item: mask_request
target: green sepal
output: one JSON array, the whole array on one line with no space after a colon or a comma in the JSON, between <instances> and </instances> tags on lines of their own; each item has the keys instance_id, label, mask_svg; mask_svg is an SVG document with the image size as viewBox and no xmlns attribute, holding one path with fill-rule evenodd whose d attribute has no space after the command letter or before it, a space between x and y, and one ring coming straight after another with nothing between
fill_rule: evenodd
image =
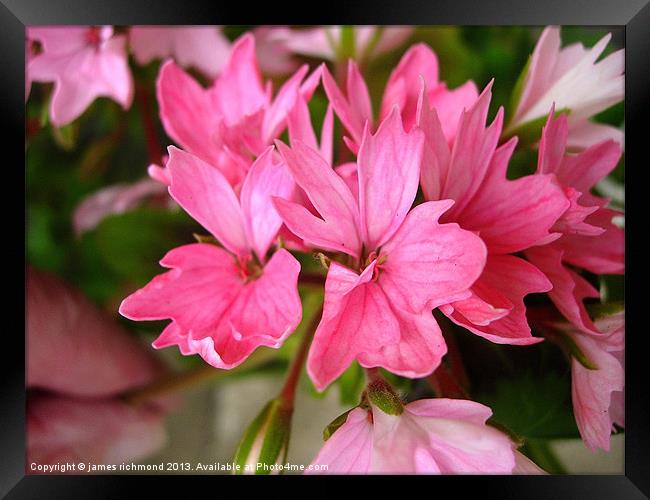
<instances>
[{"instance_id":1,"label":"green sepal","mask_svg":"<svg viewBox=\"0 0 650 500\"><path fill-rule=\"evenodd\" d=\"M53 138L56 144L62 149L66 151L70 151L74 149L77 143L79 132L79 128L78 123L74 122L61 127L55 127L53 124L51 128Z\"/></svg>"},{"instance_id":2,"label":"green sepal","mask_svg":"<svg viewBox=\"0 0 650 500\"><path fill-rule=\"evenodd\" d=\"M323 431L323 440L326 441L343 425L346 423L349 413L356 408L351 408L353 409L348 410L334 419L333 421L329 423Z\"/></svg>"},{"instance_id":3,"label":"green sepal","mask_svg":"<svg viewBox=\"0 0 650 500\"><path fill-rule=\"evenodd\" d=\"M370 382L367 389L367 397L370 403L385 413L391 415L401 415L403 412L403 404L400 398L392 389L389 384L381 380Z\"/></svg>"},{"instance_id":4,"label":"green sepal","mask_svg":"<svg viewBox=\"0 0 650 500\"><path fill-rule=\"evenodd\" d=\"M580 363L581 365L590 370L598 370L598 366L597 366L592 362L589 359L582 351L576 343L571 336L563 332L558 335L559 342L564 350Z\"/></svg>"},{"instance_id":5,"label":"green sepal","mask_svg":"<svg viewBox=\"0 0 650 500\"><path fill-rule=\"evenodd\" d=\"M591 318L595 321L617 314L624 311L624 303L621 301L611 301L613 302L602 303L588 304L586 307L588 311Z\"/></svg>"}]
</instances>

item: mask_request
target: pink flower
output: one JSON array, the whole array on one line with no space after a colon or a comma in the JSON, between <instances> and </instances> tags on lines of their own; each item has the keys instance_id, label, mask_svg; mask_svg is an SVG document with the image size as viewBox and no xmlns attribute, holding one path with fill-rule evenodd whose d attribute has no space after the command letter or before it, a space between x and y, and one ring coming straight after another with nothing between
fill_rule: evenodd
<instances>
[{"instance_id":1,"label":"pink flower","mask_svg":"<svg viewBox=\"0 0 650 500\"><path fill-rule=\"evenodd\" d=\"M417 106L420 88L420 78L424 79L428 88L427 95L431 106L436 109L441 122L446 140L451 141L455 135L461 112L476 101L478 94L475 84L470 80L455 90L449 90L444 82L439 81L437 56L427 45L420 43L413 46L405 53L397 67L392 72L383 94L379 117L379 122L383 121L395 105L399 107L406 130L410 130L415 123ZM346 142L355 153L358 149L366 120L373 124L373 113L367 86L355 63L351 60L348 65L348 69L345 95L339 88L329 71L323 66L323 85L332 105L340 120L351 136Z\"/></svg>"},{"instance_id":2,"label":"pink flower","mask_svg":"<svg viewBox=\"0 0 650 500\"><path fill-rule=\"evenodd\" d=\"M318 84L321 75L317 72L301 84L307 72L307 65L302 67L286 81L272 101L270 81L265 87L261 79L255 53L255 41L252 35L246 34L236 41L221 74L210 88L204 89L172 61L165 62L161 68L157 84L157 93L162 122L168 134L185 150L216 167L227 179L231 185L238 186L242 181L251 162L251 156L260 155L285 128L287 115L300 94L310 97Z\"/></svg>"},{"instance_id":3,"label":"pink flower","mask_svg":"<svg viewBox=\"0 0 650 500\"><path fill-rule=\"evenodd\" d=\"M116 463L144 458L162 447L166 440L163 416L175 403L167 399L150 400L147 405L131 406L117 396L124 392L151 383L164 372L158 361L129 334L79 292L70 288L58 279L29 267L26 286L27 341L26 378L27 385L26 434L27 473L33 473L28 463L53 464L64 462Z\"/></svg>"},{"instance_id":4,"label":"pink flower","mask_svg":"<svg viewBox=\"0 0 650 500\"><path fill-rule=\"evenodd\" d=\"M526 123L545 117L552 104L559 110L570 110L569 123L568 147L583 149L606 139L612 139L623 145L623 133L619 129L606 125L589 122L590 118L623 99L624 93L624 49L619 50L596 62L606 47L612 35L606 35L589 50L577 42L561 49L560 31L559 27L547 27L541 35L530 59L521 94L509 128L515 130Z\"/></svg>"},{"instance_id":5,"label":"pink flower","mask_svg":"<svg viewBox=\"0 0 650 500\"><path fill-rule=\"evenodd\" d=\"M456 203L441 218L441 222L457 222L462 228L477 233L487 246L488 256L484 271L471 289L471 296L443 306L441 310L454 322L480 336L497 343L524 345L536 343L542 339L532 336L526 317L524 298L527 294L548 291L551 287L549 280L534 266L513 254L560 235L551 233L552 227L570 205L553 175L529 175L510 182L506 177L508 163L516 144L515 138L498 147L503 121L503 109L499 110L494 121L489 127L485 126L491 95L490 83L473 106L461 114L457 134L449 147L438 114L428 103L426 90L422 88L416 125L425 133L425 145L421 173L421 183L426 200L452 199Z\"/></svg>"},{"instance_id":6,"label":"pink flower","mask_svg":"<svg viewBox=\"0 0 650 500\"><path fill-rule=\"evenodd\" d=\"M215 77L223 67L230 53L230 42L223 34L220 27L214 26L132 26L129 32L129 40L136 62L141 65L147 64L155 59L173 58L178 64L184 67L193 67L209 77Z\"/></svg>"},{"instance_id":7,"label":"pink flower","mask_svg":"<svg viewBox=\"0 0 650 500\"><path fill-rule=\"evenodd\" d=\"M164 185L149 178L145 178L132 184L116 184L101 189L83 199L76 208L73 215L73 224L75 232L78 236L87 231L94 229L107 217L114 214L119 214L129 211L147 198L164 194L166 190Z\"/></svg>"},{"instance_id":8,"label":"pink flower","mask_svg":"<svg viewBox=\"0 0 650 500\"><path fill-rule=\"evenodd\" d=\"M459 474L511 474L515 466L515 459L512 442L506 435L485 423L492 413L486 406L471 401L439 398L414 401L404 406L401 415L389 415L374 405L369 409L355 408L348 414L346 422L332 434L310 465L328 465L327 473L334 474L400 473ZM320 473L314 470L307 473Z\"/></svg>"},{"instance_id":9,"label":"pink flower","mask_svg":"<svg viewBox=\"0 0 650 500\"><path fill-rule=\"evenodd\" d=\"M422 131L405 132L396 107L373 136L365 129L357 161L358 175L358 199L346 183L316 151L293 139L291 149L278 141L278 147L299 186L303 189L318 215L299 204L279 198L274 199L276 209L289 229L308 244L348 255L351 268L332 261L326 280L324 310L309 353L307 371L320 391L340 375L355 358L364 367L380 366L406 377L421 377L433 372L447 350L440 330L431 313L432 309L455 298L465 297L468 289L479 275L485 262L485 247L479 238L453 224L438 224L437 220L452 205L452 201L429 202L410 209L417 192L423 141Z\"/></svg>"},{"instance_id":10,"label":"pink flower","mask_svg":"<svg viewBox=\"0 0 650 500\"><path fill-rule=\"evenodd\" d=\"M218 368L230 369L240 364L260 345L278 348L301 321L301 305L297 290L297 280L301 265L285 249L278 249L267 259L267 254L282 222L273 208L271 195L288 196L293 189L293 180L283 164L277 162L272 147L263 152L249 169L238 198L226 179L218 170L192 154L170 147L167 167L170 177L169 191L172 197L219 241L223 247L204 243L190 244L173 249L160 262L171 270L154 278L150 283L124 300L120 307L120 314L135 320L172 319L170 323L154 343L155 348L177 345L183 354L198 354L208 363Z\"/></svg>"},{"instance_id":11,"label":"pink flower","mask_svg":"<svg viewBox=\"0 0 650 500\"><path fill-rule=\"evenodd\" d=\"M342 46L343 30L341 26L328 26L322 27L299 29L291 29L283 27L272 28L273 38L278 41L282 41L288 52L333 61L340 57ZM354 54L348 54L355 59L365 61L371 58L376 57L395 48L408 39L414 28L403 26L384 27L370 26L356 26L351 28L354 45Z\"/></svg>"},{"instance_id":12,"label":"pink flower","mask_svg":"<svg viewBox=\"0 0 650 500\"><path fill-rule=\"evenodd\" d=\"M63 126L75 120L97 97L110 97L126 109L131 105L133 94L133 80L129 69L126 48L126 37L122 35L113 35L113 28L109 26L100 27L90 26L80 27L28 27L27 32L28 40L40 42L42 51L31 58L27 70L29 80L39 82L54 82L54 89L50 106L50 119L55 126Z\"/></svg>"},{"instance_id":13,"label":"pink flower","mask_svg":"<svg viewBox=\"0 0 650 500\"><path fill-rule=\"evenodd\" d=\"M572 357L572 395L575 418L581 435L586 445L592 450L599 448L609 452L610 446L610 436L614 424L624 427L624 406L623 402L624 374L623 360L624 350L624 311L610 317L595 322L596 327L604 333L597 335L589 335L575 329L570 329L566 332L573 339L577 346L596 369L588 369L576 359Z\"/></svg>"},{"instance_id":14,"label":"pink flower","mask_svg":"<svg viewBox=\"0 0 650 500\"><path fill-rule=\"evenodd\" d=\"M542 133L538 161L538 175L554 174L571 200L571 204L555 228L562 233L562 237L551 243L526 250L526 257L542 271L554 285L549 296L561 313L578 328L585 332L598 333L583 304L584 298L600 298L599 292L572 268L582 268L596 274L620 274L624 272L624 231L613 224L612 219L623 213L605 207L608 201L591 194L591 189L614 169L621 155L621 148L614 140L608 140L594 145L579 154L567 155L566 150L569 125L565 114L553 119L553 108Z\"/></svg>"}]
</instances>

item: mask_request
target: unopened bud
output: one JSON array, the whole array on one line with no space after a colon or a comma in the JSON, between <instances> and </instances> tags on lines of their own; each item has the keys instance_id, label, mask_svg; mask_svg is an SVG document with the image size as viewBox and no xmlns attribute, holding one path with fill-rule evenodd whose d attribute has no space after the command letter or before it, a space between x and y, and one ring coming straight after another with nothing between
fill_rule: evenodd
<instances>
[{"instance_id":1,"label":"unopened bud","mask_svg":"<svg viewBox=\"0 0 650 500\"><path fill-rule=\"evenodd\" d=\"M260 475L281 472L279 465L285 462L289 443L292 409L287 407L282 400L278 398L270 401L248 427L243 436L235 455L234 462L239 466L234 474L256 474Z\"/></svg>"}]
</instances>

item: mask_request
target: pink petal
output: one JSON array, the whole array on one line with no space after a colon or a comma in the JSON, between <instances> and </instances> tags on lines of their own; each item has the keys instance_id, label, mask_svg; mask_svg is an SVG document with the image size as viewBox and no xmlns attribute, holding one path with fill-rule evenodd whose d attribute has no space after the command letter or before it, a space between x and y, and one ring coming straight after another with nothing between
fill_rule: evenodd
<instances>
[{"instance_id":1,"label":"pink petal","mask_svg":"<svg viewBox=\"0 0 650 500\"><path fill-rule=\"evenodd\" d=\"M310 465L328 466L326 470L321 471L315 470L307 470L305 474L327 473L331 474L368 473L370 469L370 460L372 448L372 425L369 421L367 411L357 407L348 414L346 422L328 439Z\"/></svg>"},{"instance_id":2,"label":"pink petal","mask_svg":"<svg viewBox=\"0 0 650 500\"><path fill-rule=\"evenodd\" d=\"M577 334L573 338L587 358L599 368L595 370L589 370L574 359L572 363L572 392L574 412L579 430L586 445L592 450L599 448L609 452L612 426L612 417L609 413L612 392L623 390L623 368L615 356L605 350L600 344L597 338L585 335Z\"/></svg>"},{"instance_id":3,"label":"pink petal","mask_svg":"<svg viewBox=\"0 0 650 500\"><path fill-rule=\"evenodd\" d=\"M242 213L244 217L247 241L250 242L258 257L263 262L270 244L275 239L282 222L272 203L272 196L289 197L294 189L294 181L286 166L275 154L272 145L252 164L243 185L240 196Z\"/></svg>"},{"instance_id":4,"label":"pink petal","mask_svg":"<svg viewBox=\"0 0 650 500\"><path fill-rule=\"evenodd\" d=\"M548 238L551 229L569 206L569 202L553 176L549 175L529 175L512 181L506 180L506 173L509 160L516 144L515 138L500 147L495 151L482 184L474 197L464 210L456 212L456 221L465 229L478 232L491 253L502 254L518 252Z\"/></svg>"},{"instance_id":5,"label":"pink petal","mask_svg":"<svg viewBox=\"0 0 650 500\"><path fill-rule=\"evenodd\" d=\"M345 267L333 262L330 267L325 286L325 299L323 316L315 334L308 357L307 370L317 389L322 390L341 374L355 358L365 367L381 366L395 373L409 377L420 377L430 374L447 350L438 326L430 312L412 313L397 308L378 284L371 280L374 263L360 276Z\"/></svg>"},{"instance_id":6,"label":"pink petal","mask_svg":"<svg viewBox=\"0 0 650 500\"><path fill-rule=\"evenodd\" d=\"M373 409L374 423L373 469L388 473L393 472L448 473L481 473L502 474L511 472L515 464L511 441L505 434L485 424L485 418L491 414L489 409L477 403L447 399L437 399L435 404L426 399L424 403L416 402L417 414L411 412L412 403L405 406L405 412L399 417L387 415L380 411Z\"/></svg>"},{"instance_id":7,"label":"pink petal","mask_svg":"<svg viewBox=\"0 0 650 500\"><path fill-rule=\"evenodd\" d=\"M546 91L552 82L553 71L560 51L560 31L558 27L552 26L548 26L542 33L536 45L530 60L530 64L522 92L513 121L518 121L535 102L539 100Z\"/></svg>"},{"instance_id":8,"label":"pink petal","mask_svg":"<svg viewBox=\"0 0 650 500\"><path fill-rule=\"evenodd\" d=\"M420 312L457 299L459 294L468 290L480 275L484 267L487 251L480 238L468 231L463 230L456 224L438 224L438 218L453 204L451 200L435 202L427 202L417 206L409 213L402 225L388 243L382 247L381 255L386 255L386 261L381 267L379 282L390 300L406 310Z\"/></svg>"},{"instance_id":9,"label":"pink petal","mask_svg":"<svg viewBox=\"0 0 650 500\"><path fill-rule=\"evenodd\" d=\"M592 146L580 154L565 157L561 167L557 173L558 179L563 185L570 186L583 193L588 193L598 182L609 174L616 166L621 156L622 151L621 146L613 141L607 141Z\"/></svg>"},{"instance_id":10,"label":"pink petal","mask_svg":"<svg viewBox=\"0 0 650 500\"><path fill-rule=\"evenodd\" d=\"M581 150L586 149L595 144L608 140L612 140L619 144L623 149L624 145L624 133L621 129L608 125L591 122L586 120L581 123L572 125L567 145L569 148Z\"/></svg>"},{"instance_id":11,"label":"pink petal","mask_svg":"<svg viewBox=\"0 0 650 500\"><path fill-rule=\"evenodd\" d=\"M493 123L487 129L485 126L489 104L491 97L491 82L470 110L462 114L459 126L459 130L453 145L449 169L441 196L455 200L455 205L445 216L446 220L454 220L456 215L462 211L480 187L485 176L493 154L496 148L501 131L503 119L503 109L498 111Z\"/></svg>"},{"instance_id":12,"label":"pink petal","mask_svg":"<svg viewBox=\"0 0 650 500\"><path fill-rule=\"evenodd\" d=\"M79 235L86 231L94 229L103 219L111 215L123 213L131 209L148 197L165 193L166 191L165 184L146 178L132 184L118 184L101 189L82 200L75 210L73 217L74 232Z\"/></svg>"},{"instance_id":13,"label":"pink petal","mask_svg":"<svg viewBox=\"0 0 650 500\"><path fill-rule=\"evenodd\" d=\"M583 331L595 334L599 333L589 316L583 302L584 298L599 298L600 294L591 284L575 272L565 267L562 262L563 252L553 245L546 245L541 247L534 247L525 252L526 257L547 276L553 285L553 289L548 292L550 298L563 315L572 323Z\"/></svg>"},{"instance_id":14,"label":"pink petal","mask_svg":"<svg viewBox=\"0 0 650 500\"><path fill-rule=\"evenodd\" d=\"M479 95L476 85L473 81L469 81L456 89L450 90L443 84L437 86L429 91L429 96L430 106L435 109L440 119L446 140L451 143L456 136L461 115L475 103Z\"/></svg>"},{"instance_id":15,"label":"pink petal","mask_svg":"<svg viewBox=\"0 0 650 500\"><path fill-rule=\"evenodd\" d=\"M344 252L355 257L359 255L361 244L358 233L358 208L352 194L343 181L317 152L296 140L292 149L280 142L275 143L293 175L296 182L304 191L322 218L315 217L305 207L278 198L275 202L276 209L289 229L301 238L323 248Z\"/></svg>"},{"instance_id":16,"label":"pink petal","mask_svg":"<svg viewBox=\"0 0 650 500\"><path fill-rule=\"evenodd\" d=\"M229 59L220 76L215 82L214 89L219 98L219 107L229 125L236 123L247 115L251 115L260 109L268 105L268 95L263 86L255 53L255 41L252 34L247 33L236 40L233 44Z\"/></svg>"},{"instance_id":17,"label":"pink petal","mask_svg":"<svg viewBox=\"0 0 650 500\"><path fill-rule=\"evenodd\" d=\"M432 89L438 85L438 58L431 48L423 43L419 43L412 46L402 57L396 68L392 72L386 85L383 95L380 116L382 121L389 115L393 107L397 105L402 114L405 130L410 130L415 123L417 103L418 104L420 76L424 79L427 86Z\"/></svg>"},{"instance_id":18,"label":"pink petal","mask_svg":"<svg viewBox=\"0 0 650 500\"><path fill-rule=\"evenodd\" d=\"M304 65L299 69L282 85L275 98L265 113L262 128L262 135L264 143L269 143L274 139L278 137L286 125L288 115L294 106L300 94L300 85L308 70L308 66Z\"/></svg>"},{"instance_id":19,"label":"pink petal","mask_svg":"<svg viewBox=\"0 0 650 500\"><path fill-rule=\"evenodd\" d=\"M542 338L532 336L526 317L526 309L523 298L530 293L548 292L552 287L550 282L541 271L531 264L517 257L509 255L489 255L483 273L473 287L488 303L495 307L506 300L512 305L505 316L498 317L486 324L477 323L475 317L466 315L466 305L461 301L452 303L453 311L442 309L454 322L468 329L474 333L495 343L517 345L529 345L540 342Z\"/></svg>"},{"instance_id":20,"label":"pink petal","mask_svg":"<svg viewBox=\"0 0 650 500\"><path fill-rule=\"evenodd\" d=\"M160 109L160 117L166 132L177 143L183 148L218 167L220 160L220 156L217 150L217 145L211 136L217 129L220 118L219 110L214 89L204 89L172 61L167 61L161 67L157 82L157 96Z\"/></svg>"},{"instance_id":21,"label":"pink petal","mask_svg":"<svg viewBox=\"0 0 650 500\"><path fill-rule=\"evenodd\" d=\"M571 264L585 269L596 274L623 274L625 267L625 234L623 229L619 228L612 223L612 218L621 214L617 211L603 208L588 217L586 221L596 227L604 229L603 233L597 236L573 235L566 235L559 243L564 251L563 260Z\"/></svg>"},{"instance_id":22,"label":"pink petal","mask_svg":"<svg viewBox=\"0 0 650 500\"><path fill-rule=\"evenodd\" d=\"M538 158L537 173L542 174L557 173L560 169L565 153L568 134L568 124L566 114L561 114L556 118L554 117L555 109L553 105L550 111L545 125L543 128L539 147Z\"/></svg>"},{"instance_id":23,"label":"pink petal","mask_svg":"<svg viewBox=\"0 0 650 500\"><path fill-rule=\"evenodd\" d=\"M229 183L219 171L199 158L174 147L170 145L167 168L171 177L171 183L169 189L170 194L187 212L207 229L229 250L235 254L246 255L249 251L249 245L245 232L244 219L239 202Z\"/></svg>"},{"instance_id":24,"label":"pink petal","mask_svg":"<svg viewBox=\"0 0 650 500\"><path fill-rule=\"evenodd\" d=\"M277 348L296 327L301 320L301 307L297 289L297 279L301 265L285 250L278 250L266 265L261 276L247 282L232 256L216 246L207 244L193 244L177 248L168 253L160 263L172 270L155 278L146 286L125 299L120 308L120 314L135 320L168 319L173 320L153 346L159 348L177 344L183 354L200 354L206 362L218 368L229 369L240 364L260 345Z\"/></svg>"},{"instance_id":25,"label":"pink petal","mask_svg":"<svg viewBox=\"0 0 650 500\"><path fill-rule=\"evenodd\" d=\"M147 406L135 407L116 400L79 399L45 394L29 394L26 417L27 433L27 462L41 464L75 463L80 462L98 464L118 464L122 462L139 461L157 451L166 443L163 414ZM76 470L71 474L81 474Z\"/></svg>"},{"instance_id":26,"label":"pink petal","mask_svg":"<svg viewBox=\"0 0 650 500\"><path fill-rule=\"evenodd\" d=\"M26 325L26 378L28 387L44 389L82 397L101 397L115 395L130 388L146 384L160 374L161 368L147 350L115 322L78 291L69 287L57 278L28 267L26 286L26 305L28 309Z\"/></svg>"},{"instance_id":27,"label":"pink petal","mask_svg":"<svg viewBox=\"0 0 650 500\"><path fill-rule=\"evenodd\" d=\"M424 132L425 140L421 165L421 184L426 200L437 200L441 199L448 173L451 155L444 132L436 111L430 107L429 100L427 96L426 87L422 80L417 113L417 126Z\"/></svg>"},{"instance_id":28,"label":"pink petal","mask_svg":"<svg viewBox=\"0 0 650 500\"><path fill-rule=\"evenodd\" d=\"M227 60L230 50L230 43L218 26L175 26L171 27L155 26L132 26L129 31L129 41L135 59L139 64L144 65L155 59L174 58L182 67L194 67L209 77L215 77L219 72Z\"/></svg>"},{"instance_id":29,"label":"pink petal","mask_svg":"<svg viewBox=\"0 0 650 500\"><path fill-rule=\"evenodd\" d=\"M378 248L388 241L401 225L409 210L417 193L424 136L418 129L407 134L404 131L397 107L380 126L375 135L368 134L367 128L364 133L358 157L359 195L360 222L367 248L372 249Z\"/></svg>"},{"instance_id":30,"label":"pink petal","mask_svg":"<svg viewBox=\"0 0 650 500\"><path fill-rule=\"evenodd\" d=\"M323 86L331 105L344 126L352 137L354 143L357 145L361 143L362 135L366 121L372 122L372 115L367 115L368 108L368 104L363 102L360 104L351 100L351 96L344 96L333 77L325 65L323 67L322 78ZM361 80L361 75L348 77L354 79L354 83L348 85L355 88L360 93L364 92L360 89L366 87ZM354 73L354 64L350 62L349 73Z\"/></svg>"}]
</instances>

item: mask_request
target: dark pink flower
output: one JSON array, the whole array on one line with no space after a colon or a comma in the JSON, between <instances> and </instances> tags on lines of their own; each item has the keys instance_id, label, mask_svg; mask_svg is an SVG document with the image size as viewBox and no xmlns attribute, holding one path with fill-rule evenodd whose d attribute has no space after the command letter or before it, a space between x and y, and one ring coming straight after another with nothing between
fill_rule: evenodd
<instances>
[{"instance_id":1,"label":"dark pink flower","mask_svg":"<svg viewBox=\"0 0 650 500\"><path fill-rule=\"evenodd\" d=\"M160 262L171 270L154 278L150 283L124 300L120 308L120 314L135 320L172 319L153 345L158 348L177 344L182 354L200 354L204 360L215 367L228 369L239 365L260 345L278 348L287 336L291 334L301 320L301 305L296 284L301 265L284 249L276 250L269 259L267 253L282 223L271 202L271 196L288 196L293 189L293 181L284 164L278 162L272 147L263 152L250 168L238 197L226 179L218 170L192 154L170 147L167 168L170 178L169 192L174 199L218 240L223 247L207 243L190 244L173 249Z\"/></svg>"},{"instance_id":2,"label":"dark pink flower","mask_svg":"<svg viewBox=\"0 0 650 500\"><path fill-rule=\"evenodd\" d=\"M337 174L319 153L298 140L292 140L292 149L279 142L278 146L298 185L304 190L316 213L295 202L275 197L275 205L284 222L292 232L312 246L347 254L352 268L332 261L326 281L324 311L309 353L307 369L317 388L321 390L340 375L355 358L364 367L380 366L406 377L420 377L432 373L447 350L440 330L431 313L432 309L453 299L467 297L467 290L479 275L485 262L485 247L479 238L453 224L438 224L438 218L452 205L453 201L428 202L411 209L417 191L423 142L422 131L416 130L405 133L397 106L374 135L365 130L357 161L358 175L358 197L353 194L345 180Z\"/></svg>"}]
</instances>

